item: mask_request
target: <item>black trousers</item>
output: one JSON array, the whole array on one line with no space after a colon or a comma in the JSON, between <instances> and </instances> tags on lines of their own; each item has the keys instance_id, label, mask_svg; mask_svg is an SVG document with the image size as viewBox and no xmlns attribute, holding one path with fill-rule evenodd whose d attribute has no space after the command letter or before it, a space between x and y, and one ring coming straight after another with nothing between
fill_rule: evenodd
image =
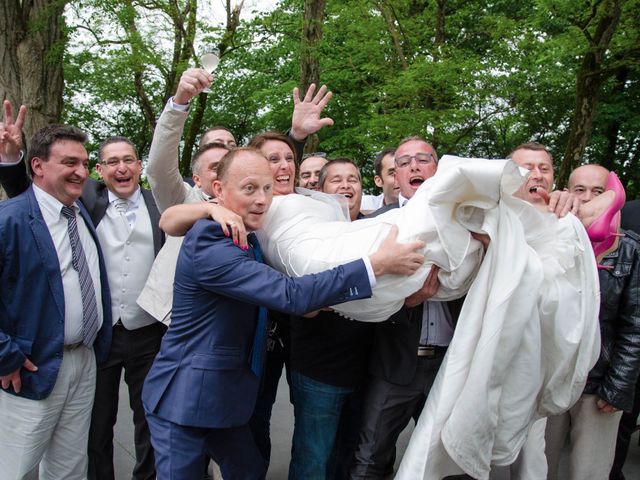
<instances>
[{"instance_id":1,"label":"black trousers","mask_svg":"<svg viewBox=\"0 0 640 480\"><path fill-rule=\"evenodd\" d=\"M288 317L282 314L275 314L286 318L273 319L273 313L269 312L270 317L269 330L265 363L255 408L249 423L249 427L253 435L256 444L268 468L271 452L270 424L273 406L276 400L279 381L284 368L287 381L290 386L290 341Z\"/></svg>"},{"instance_id":2,"label":"black trousers","mask_svg":"<svg viewBox=\"0 0 640 480\"><path fill-rule=\"evenodd\" d=\"M412 381L407 385L399 385L388 382L380 378L371 376L366 390L359 443L351 469L350 476L351 480L362 479L383 479L388 473L389 465L393 458L398 437L412 418L418 418L444 357L444 352L433 358L419 357L415 375Z\"/></svg>"},{"instance_id":3,"label":"black trousers","mask_svg":"<svg viewBox=\"0 0 640 480\"><path fill-rule=\"evenodd\" d=\"M133 480L150 480L156 477L154 453L151 445L149 429L146 421L141 399L143 383L159 349L162 337L167 328L159 322L134 330L127 330L119 323L113 327L112 343L109 355L106 361L97 367L96 390L88 442L89 470L88 476L90 480L115 480L113 461L113 431L117 417L120 381L122 372L129 391L129 401L133 414L136 461L132 475Z\"/></svg>"}]
</instances>

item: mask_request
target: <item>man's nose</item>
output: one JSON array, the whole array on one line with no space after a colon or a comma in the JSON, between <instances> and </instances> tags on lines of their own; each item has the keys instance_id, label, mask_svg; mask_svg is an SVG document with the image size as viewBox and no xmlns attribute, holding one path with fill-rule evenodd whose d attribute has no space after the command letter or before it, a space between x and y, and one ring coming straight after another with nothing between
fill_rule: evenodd
<instances>
[{"instance_id":1,"label":"man's nose","mask_svg":"<svg viewBox=\"0 0 640 480\"><path fill-rule=\"evenodd\" d=\"M542 178L542 173L540 169L536 167L535 167L530 170L530 176L537 179Z\"/></svg>"},{"instance_id":2,"label":"man's nose","mask_svg":"<svg viewBox=\"0 0 640 480\"><path fill-rule=\"evenodd\" d=\"M595 197L595 196L592 191L586 191L579 195L578 197L581 202L585 203L589 201Z\"/></svg>"},{"instance_id":3,"label":"man's nose","mask_svg":"<svg viewBox=\"0 0 640 480\"><path fill-rule=\"evenodd\" d=\"M87 166L83 165L78 165L75 169L75 174L79 177L85 179L89 176L89 170Z\"/></svg>"}]
</instances>

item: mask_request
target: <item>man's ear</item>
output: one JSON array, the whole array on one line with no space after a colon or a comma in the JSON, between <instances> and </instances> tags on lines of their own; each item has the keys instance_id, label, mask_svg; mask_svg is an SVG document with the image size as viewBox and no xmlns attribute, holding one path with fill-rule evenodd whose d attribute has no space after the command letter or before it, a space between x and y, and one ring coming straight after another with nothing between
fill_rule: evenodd
<instances>
[{"instance_id":1,"label":"man's ear","mask_svg":"<svg viewBox=\"0 0 640 480\"><path fill-rule=\"evenodd\" d=\"M215 197L216 198L220 200L224 201L224 195L222 191L222 185L220 181L216 179L217 180L213 180L212 185L212 191Z\"/></svg>"},{"instance_id":2,"label":"man's ear","mask_svg":"<svg viewBox=\"0 0 640 480\"><path fill-rule=\"evenodd\" d=\"M42 169L42 163L46 161L44 160L39 157L34 157L31 159L31 163L32 171L34 176L41 177L43 176Z\"/></svg>"},{"instance_id":3,"label":"man's ear","mask_svg":"<svg viewBox=\"0 0 640 480\"><path fill-rule=\"evenodd\" d=\"M103 179L102 168L103 170L103 165L99 162L97 162L95 166L96 171L101 179L102 177Z\"/></svg>"},{"instance_id":4,"label":"man's ear","mask_svg":"<svg viewBox=\"0 0 640 480\"><path fill-rule=\"evenodd\" d=\"M192 174L192 178L194 182L194 183L197 187L201 188L201 183L200 176L197 174Z\"/></svg>"},{"instance_id":5,"label":"man's ear","mask_svg":"<svg viewBox=\"0 0 640 480\"><path fill-rule=\"evenodd\" d=\"M374 182L377 187L382 188L383 186L383 181L381 177L377 175L375 175L374 178Z\"/></svg>"}]
</instances>

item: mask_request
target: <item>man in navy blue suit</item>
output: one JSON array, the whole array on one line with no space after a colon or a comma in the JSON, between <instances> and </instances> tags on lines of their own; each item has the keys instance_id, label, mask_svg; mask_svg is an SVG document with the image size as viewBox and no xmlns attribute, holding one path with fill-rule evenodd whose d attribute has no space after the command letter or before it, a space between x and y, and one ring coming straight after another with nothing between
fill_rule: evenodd
<instances>
[{"instance_id":1,"label":"man in navy blue suit","mask_svg":"<svg viewBox=\"0 0 640 480\"><path fill-rule=\"evenodd\" d=\"M292 279L261 263L259 247L256 238L251 238L251 247L244 251L224 234L221 226L210 220L199 220L186 236L179 256L175 278L172 322L145 383L143 399L156 455L158 479L198 479L202 473L202 460L206 453L220 465L225 480L260 478L265 472L266 465L259 452L247 424L254 408L259 383L266 340L266 308L299 315L330 305L370 296L375 277L384 274L411 274L422 262L424 257L414 251L423 243L397 244L392 234L369 258L357 260L322 273ZM220 162L213 189L219 204L240 215L248 232L261 228L272 199L272 176L267 160L253 148L230 151Z\"/></svg>"},{"instance_id":2,"label":"man in navy blue suit","mask_svg":"<svg viewBox=\"0 0 640 480\"><path fill-rule=\"evenodd\" d=\"M23 478L39 466L40 479L85 479L87 475L87 443L96 379L96 359L103 360L108 352L111 338L111 307L105 267L95 230L87 212L77 200L88 177L88 156L84 145L86 135L74 127L54 125L38 131L31 140L29 165L34 183L23 193L0 204L0 404L0 471L5 479ZM0 155L4 154L6 142L0 140Z\"/></svg>"}]
</instances>

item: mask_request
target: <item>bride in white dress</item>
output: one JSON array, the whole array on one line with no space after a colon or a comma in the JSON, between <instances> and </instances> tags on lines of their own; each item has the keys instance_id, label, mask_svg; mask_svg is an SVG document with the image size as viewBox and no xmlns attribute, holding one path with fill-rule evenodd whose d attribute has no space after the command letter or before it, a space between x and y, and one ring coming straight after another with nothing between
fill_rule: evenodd
<instances>
[{"instance_id":1,"label":"bride in white dress","mask_svg":"<svg viewBox=\"0 0 640 480\"><path fill-rule=\"evenodd\" d=\"M441 158L436 175L424 183L404 208L392 210L373 219L347 223L337 202L321 195L316 199L295 194L275 198L264 226L258 234L264 252L271 265L293 276L316 272L373 251L394 223L399 227L399 240L424 239L426 264L410 278L380 278L372 298L334 307L345 316L366 321L382 321L402 305L404 298L420 288L432 263L440 266L438 299L445 300L468 294L453 339L401 465L397 479L436 479L465 472L477 479L487 479L492 465L510 465L515 459L532 424L540 418L566 410L581 394L587 374L599 354L599 338L597 317L599 289L594 255L582 224L572 215L559 219L514 196L527 174L510 161L467 159L447 156ZM483 262L480 243L471 238L469 231L487 233L492 239Z\"/></svg>"}]
</instances>

